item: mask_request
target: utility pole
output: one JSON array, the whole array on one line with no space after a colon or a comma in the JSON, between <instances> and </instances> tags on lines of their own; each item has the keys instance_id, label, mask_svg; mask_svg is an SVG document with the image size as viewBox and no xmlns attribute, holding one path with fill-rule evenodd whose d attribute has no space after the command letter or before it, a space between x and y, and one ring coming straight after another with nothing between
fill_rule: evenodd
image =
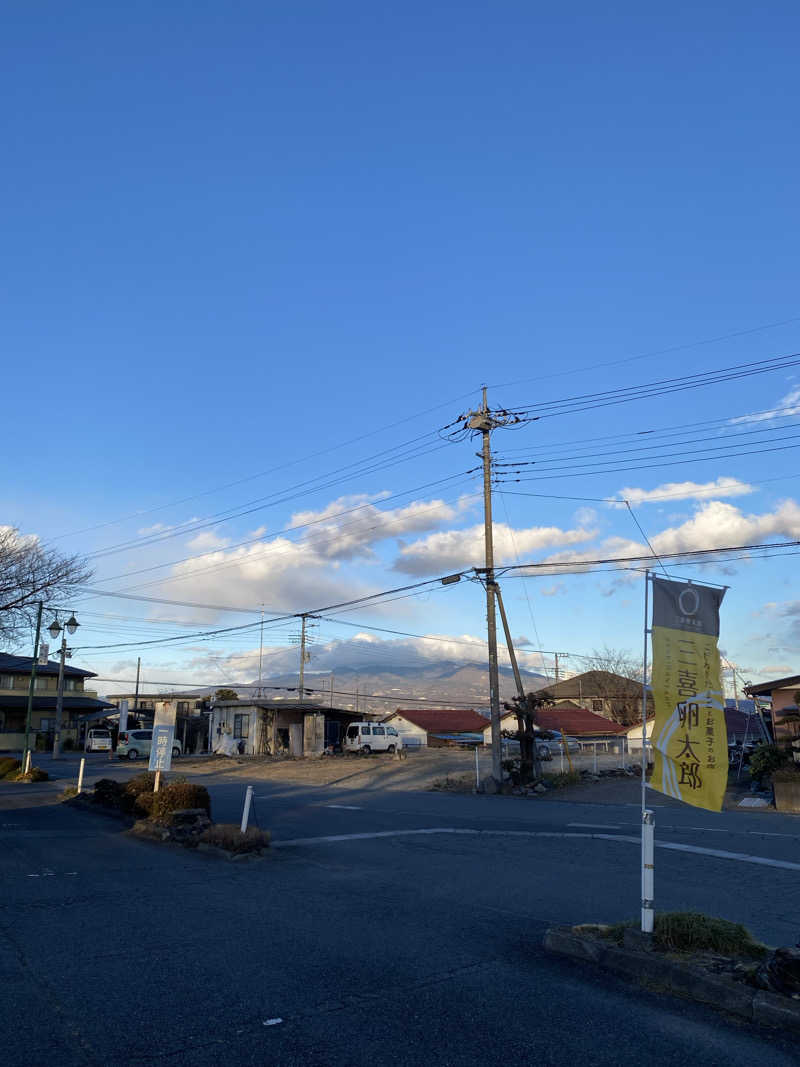
<instances>
[{"instance_id":1,"label":"utility pole","mask_svg":"<svg viewBox=\"0 0 800 1067\"><path fill-rule=\"evenodd\" d=\"M490 437L492 429L518 421L513 416L501 415L495 416L490 413L487 400L487 391L484 385L482 392L482 405L478 411L470 412L467 419L467 428L481 432L482 438L482 451L480 455L483 463L485 546L485 559L484 578L486 593L487 637L489 660L489 683L491 720L492 776L499 787L502 781L500 722L499 674L498 665L493 545L493 533L491 487L491 450Z\"/></svg>"},{"instance_id":2,"label":"utility pole","mask_svg":"<svg viewBox=\"0 0 800 1067\"><path fill-rule=\"evenodd\" d=\"M334 704L334 673L335 672L331 671L330 690L330 707L333 708Z\"/></svg>"},{"instance_id":3,"label":"utility pole","mask_svg":"<svg viewBox=\"0 0 800 1067\"><path fill-rule=\"evenodd\" d=\"M138 721L138 705L139 693L140 675L141 657L137 657L137 667L134 702L134 718Z\"/></svg>"},{"instance_id":4,"label":"utility pole","mask_svg":"<svg viewBox=\"0 0 800 1067\"><path fill-rule=\"evenodd\" d=\"M555 660L555 667L554 682L558 684L559 678L559 656L568 657L569 655L568 653L564 653L554 652Z\"/></svg>"},{"instance_id":5,"label":"utility pole","mask_svg":"<svg viewBox=\"0 0 800 1067\"><path fill-rule=\"evenodd\" d=\"M258 680L259 684L258 693L259 698L263 696L262 685L262 671L263 649L264 608L262 604L261 614L260 637L259 659Z\"/></svg>"},{"instance_id":6,"label":"utility pole","mask_svg":"<svg viewBox=\"0 0 800 1067\"><path fill-rule=\"evenodd\" d=\"M23 756L23 770L29 747L29 738L31 727L36 671L39 653L39 646L41 631L41 627L43 608L43 601L39 600L38 605L36 630L27 705L25 737Z\"/></svg>"}]
</instances>

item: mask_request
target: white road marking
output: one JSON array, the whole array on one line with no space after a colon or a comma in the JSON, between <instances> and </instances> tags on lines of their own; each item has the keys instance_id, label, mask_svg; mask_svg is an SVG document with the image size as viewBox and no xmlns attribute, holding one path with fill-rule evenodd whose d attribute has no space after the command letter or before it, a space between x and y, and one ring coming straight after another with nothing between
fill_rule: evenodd
<instances>
[{"instance_id":1,"label":"white road marking","mask_svg":"<svg viewBox=\"0 0 800 1067\"><path fill-rule=\"evenodd\" d=\"M332 844L341 842L410 836L427 836L441 834L469 836L546 838L563 839L587 839L624 842L640 845L640 836L599 833L569 833L550 831L485 830L446 827L368 832L273 841L272 848L322 844ZM713 849L684 844L655 841L656 848L678 851L788 870L800 871L800 863L730 851Z\"/></svg>"},{"instance_id":2,"label":"white road marking","mask_svg":"<svg viewBox=\"0 0 800 1067\"><path fill-rule=\"evenodd\" d=\"M329 804L324 806L328 808L334 809L349 810L363 810L361 807L357 806L342 804Z\"/></svg>"},{"instance_id":3,"label":"white road marking","mask_svg":"<svg viewBox=\"0 0 800 1067\"><path fill-rule=\"evenodd\" d=\"M283 1019L278 1017L279 1018L273 1018L263 1021L263 1026L274 1026L279 1024L283 1022Z\"/></svg>"},{"instance_id":4,"label":"white road marking","mask_svg":"<svg viewBox=\"0 0 800 1067\"><path fill-rule=\"evenodd\" d=\"M573 822L566 825L572 828L583 828L607 830L619 830L623 827L619 825L611 824L598 824Z\"/></svg>"}]
</instances>

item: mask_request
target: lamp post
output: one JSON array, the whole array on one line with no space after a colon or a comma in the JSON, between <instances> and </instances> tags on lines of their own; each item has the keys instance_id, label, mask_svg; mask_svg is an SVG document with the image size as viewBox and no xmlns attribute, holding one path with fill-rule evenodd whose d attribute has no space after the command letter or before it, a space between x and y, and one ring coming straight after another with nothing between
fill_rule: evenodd
<instances>
[{"instance_id":1,"label":"lamp post","mask_svg":"<svg viewBox=\"0 0 800 1067\"><path fill-rule=\"evenodd\" d=\"M79 625L73 613L62 628L57 616L48 628L53 640L57 639L58 635L62 633L59 667L56 708L56 718L53 745L53 759L60 759L60 738L62 725L63 707L64 674L65 660L68 654L66 639L67 632L71 635L75 633Z\"/></svg>"}]
</instances>

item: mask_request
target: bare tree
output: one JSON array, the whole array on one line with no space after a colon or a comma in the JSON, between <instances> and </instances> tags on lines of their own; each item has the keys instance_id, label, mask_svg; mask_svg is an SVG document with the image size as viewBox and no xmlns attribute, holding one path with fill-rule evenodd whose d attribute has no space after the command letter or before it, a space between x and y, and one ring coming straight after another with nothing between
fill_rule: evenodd
<instances>
[{"instance_id":1,"label":"bare tree","mask_svg":"<svg viewBox=\"0 0 800 1067\"><path fill-rule=\"evenodd\" d=\"M553 706L556 700L546 691L528 692L524 697L517 696L503 707L516 714L518 725L518 738L520 746L520 783L527 783L540 775L539 761L536 748L534 726L537 714L541 708Z\"/></svg>"},{"instance_id":2,"label":"bare tree","mask_svg":"<svg viewBox=\"0 0 800 1067\"><path fill-rule=\"evenodd\" d=\"M0 642L8 648L16 645L34 617L40 600L47 602L68 598L81 586L90 580L92 573L85 560L76 555L63 555L54 549L43 547L38 538L21 534L15 527L0 527Z\"/></svg>"},{"instance_id":3,"label":"bare tree","mask_svg":"<svg viewBox=\"0 0 800 1067\"><path fill-rule=\"evenodd\" d=\"M643 666L641 657L637 658L629 649L615 649L605 645L601 650L593 649L592 655L586 658L586 670L592 670L603 671L621 676L640 683L643 679Z\"/></svg>"}]
</instances>

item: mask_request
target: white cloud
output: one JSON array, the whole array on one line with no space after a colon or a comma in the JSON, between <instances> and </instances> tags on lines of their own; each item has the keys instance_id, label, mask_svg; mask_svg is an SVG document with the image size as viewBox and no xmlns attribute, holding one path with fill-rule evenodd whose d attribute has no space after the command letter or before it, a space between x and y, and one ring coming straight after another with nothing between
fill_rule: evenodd
<instances>
[{"instance_id":1,"label":"white cloud","mask_svg":"<svg viewBox=\"0 0 800 1067\"><path fill-rule=\"evenodd\" d=\"M797 540L800 536L800 507L792 500L786 500L774 512L746 515L735 506L721 501L712 501L702 506L692 518L680 526L667 529L650 538L657 552L683 552L759 542L769 538L782 537Z\"/></svg>"},{"instance_id":2,"label":"white cloud","mask_svg":"<svg viewBox=\"0 0 800 1067\"><path fill-rule=\"evenodd\" d=\"M730 424L770 421L776 418L800 414L800 387L796 387L784 396L773 409L739 417L730 420Z\"/></svg>"},{"instance_id":3,"label":"white cloud","mask_svg":"<svg viewBox=\"0 0 800 1067\"><path fill-rule=\"evenodd\" d=\"M403 547L393 566L395 570L416 575L431 574L441 570L453 570L469 566L482 566L484 559L484 527L482 523L465 529L437 532ZM514 529L503 523L495 523L494 528L494 544L495 562L499 564L515 562L518 554L521 557L548 545L559 544L574 544L596 537L596 530L582 529L564 530L558 527L533 527L525 529Z\"/></svg>"},{"instance_id":4,"label":"white cloud","mask_svg":"<svg viewBox=\"0 0 800 1067\"><path fill-rule=\"evenodd\" d=\"M426 667L438 662L449 663L456 665L475 664L485 667L488 655L485 639L471 634L443 635L433 633L418 637L388 639L366 632L358 632L345 639L337 639L312 647L312 657L306 669L308 685L314 687L314 673L346 668L368 671L387 671ZM242 683L255 681L258 674L259 648L227 654L204 650L189 663L194 674L208 677L212 668L228 678ZM298 670L298 651L296 647L264 650L264 676L268 685L268 678L284 674L296 674ZM517 649L517 659L523 669L541 673L541 656ZM507 650L500 644L497 655L502 666L511 665ZM408 689L408 683L397 682Z\"/></svg>"},{"instance_id":5,"label":"white cloud","mask_svg":"<svg viewBox=\"0 0 800 1067\"><path fill-rule=\"evenodd\" d=\"M399 538L407 534L430 530L457 517L457 509L441 500L417 501L396 509L379 509L372 504L366 496L340 498L319 511L296 512L291 518L288 527L313 524L305 539L322 557L343 560L372 554L368 546L389 538Z\"/></svg>"},{"instance_id":6,"label":"white cloud","mask_svg":"<svg viewBox=\"0 0 800 1067\"><path fill-rule=\"evenodd\" d=\"M204 531L198 534L187 543L188 547L194 551L203 552L208 552L227 547L230 542L230 538L221 538L213 531Z\"/></svg>"},{"instance_id":7,"label":"white cloud","mask_svg":"<svg viewBox=\"0 0 800 1067\"><path fill-rule=\"evenodd\" d=\"M302 611L353 598L377 591L341 573L343 563L374 560L373 544L408 533L431 529L456 517L459 510L441 500L415 501L401 508L381 510L372 504L373 496L342 497L319 510L294 513L290 526L315 524L295 540L286 535L228 548L228 541L207 530L195 536L190 546L203 554L175 565L162 589L165 595L239 607L254 607L262 602L275 611ZM198 613L190 610L184 621L212 622L219 614L209 610ZM260 536L255 530L250 539Z\"/></svg>"},{"instance_id":8,"label":"white cloud","mask_svg":"<svg viewBox=\"0 0 800 1067\"><path fill-rule=\"evenodd\" d=\"M538 590L541 595L548 597L559 595L566 592L566 587L563 582L558 582L551 586Z\"/></svg>"},{"instance_id":9,"label":"white cloud","mask_svg":"<svg viewBox=\"0 0 800 1067\"><path fill-rule=\"evenodd\" d=\"M702 484L690 481L666 483L649 490L631 487L620 489L618 495L635 506L643 503L668 499L702 499L709 496L722 497L729 497L746 495L755 491L754 487L735 478L722 476L713 481Z\"/></svg>"}]
</instances>

